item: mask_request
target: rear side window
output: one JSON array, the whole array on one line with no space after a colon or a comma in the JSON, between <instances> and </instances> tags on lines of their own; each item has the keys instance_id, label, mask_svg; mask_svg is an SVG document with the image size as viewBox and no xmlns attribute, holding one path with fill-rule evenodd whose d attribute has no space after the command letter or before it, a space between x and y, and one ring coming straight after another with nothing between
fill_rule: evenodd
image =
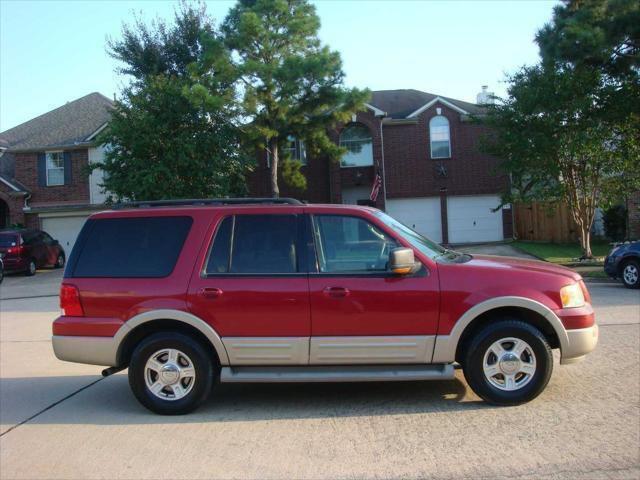
<instances>
[{"instance_id":1,"label":"rear side window","mask_svg":"<svg viewBox=\"0 0 640 480\"><path fill-rule=\"evenodd\" d=\"M92 223L77 259L73 273L73 277L159 278L168 276L174 268L192 223L192 217L146 217L142 218L113 218L90 221Z\"/></svg>"},{"instance_id":2,"label":"rear side window","mask_svg":"<svg viewBox=\"0 0 640 480\"><path fill-rule=\"evenodd\" d=\"M297 246L298 228L298 223L296 215L238 215L234 217L228 217L220 224L212 246L205 273L210 274L228 273L233 274L285 274L298 272Z\"/></svg>"}]
</instances>

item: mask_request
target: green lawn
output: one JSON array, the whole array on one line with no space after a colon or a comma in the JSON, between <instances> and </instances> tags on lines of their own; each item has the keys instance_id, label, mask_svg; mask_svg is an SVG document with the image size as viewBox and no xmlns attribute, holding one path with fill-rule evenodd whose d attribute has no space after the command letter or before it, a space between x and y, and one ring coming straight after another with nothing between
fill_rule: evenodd
<instances>
[{"instance_id":1,"label":"green lawn","mask_svg":"<svg viewBox=\"0 0 640 480\"><path fill-rule=\"evenodd\" d=\"M571 263L576 259L580 257L582 253L579 244L561 244L543 243L523 241L516 241L511 244L514 247L550 262L560 264L566 264ZM592 242L592 250L594 257L605 257L611 248L608 242Z\"/></svg>"}]
</instances>

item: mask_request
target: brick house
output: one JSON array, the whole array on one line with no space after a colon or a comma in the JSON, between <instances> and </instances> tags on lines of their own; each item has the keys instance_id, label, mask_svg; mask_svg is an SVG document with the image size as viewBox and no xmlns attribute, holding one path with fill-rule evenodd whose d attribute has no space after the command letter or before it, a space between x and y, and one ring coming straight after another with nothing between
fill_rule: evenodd
<instances>
[{"instance_id":1,"label":"brick house","mask_svg":"<svg viewBox=\"0 0 640 480\"><path fill-rule=\"evenodd\" d=\"M483 106L414 90L374 91L365 112L357 113L351 121L334 133L334 139L349 150L340 164L332 164L325 159L308 156L303 144L291 138L290 154L304 163L302 169L308 180L308 189L303 192L292 190L282 183L281 195L297 197L313 202L346 203L367 203L376 172L383 178L383 184L375 205L401 221L438 242L449 243L500 241L513 236L512 215L510 206L499 208L501 194L509 185L508 177L497 171L497 160L481 152L479 146L482 136L489 131L471 120L472 116L483 114ZM257 167L249 179L250 195L269 196L269 159L266 155L259 158Z\"/></svg>"},{"instance_id":2,"label":"brick house","mask_svg":"<svg viewBox=\"0 0 640 480\"><path fill-rule=\"evenodd\" d=\"M86 217L104 204L105 196L99 185L103 179L100 171L88 172L89 163L99 162L103 157L103 149L95 143L96 136L107 124L113 103L106 97L98 93L91 93L6 131L0 134L0 228L17 225L43 229L60 241L61 245L69 252Z\"/></svg>"}]
</instances>

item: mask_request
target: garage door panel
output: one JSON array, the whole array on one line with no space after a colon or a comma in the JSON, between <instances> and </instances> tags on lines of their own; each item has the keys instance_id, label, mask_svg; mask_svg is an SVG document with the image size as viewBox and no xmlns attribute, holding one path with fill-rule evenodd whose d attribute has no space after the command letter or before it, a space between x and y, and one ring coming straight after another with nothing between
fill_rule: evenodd
<instances>
[{"instance_id":1,"label":"garage door panel","mask_svg":"<svg viewBox=\"0 0 640 480\"><path fill-rule=\"evenodd\" d=\"M68 257L69 256L78 235L87 218L86 216L73 216L71 217L54 217L42 218L42 229L58 241L63 248Z\"/></svg>"},{"instance_id":2,"label":"garage door panel","mask_svg":"<svg viewBox=\"0 0 640 480\"><path fill-rule=\"evenodd\" d=\"M502 210L493 211L500 203L500 198L496 196L461 196L457 197L449 197L447 205L448 215L449 243L468 243L492 241L499 241L503 240Z\"/></svg>"},{"instance_id":3,"label":"garage door panel","mask_svg":"<svg viewBox=\"0 0 640 480\"><path fill-rule=\"evenodd\" d=\"M440 197L427 197L425 198L389 199L386 202L386 210L389 215L423 235L438 243L442 242L441 216L440 209Z\"/></svg>"}]
</instances>

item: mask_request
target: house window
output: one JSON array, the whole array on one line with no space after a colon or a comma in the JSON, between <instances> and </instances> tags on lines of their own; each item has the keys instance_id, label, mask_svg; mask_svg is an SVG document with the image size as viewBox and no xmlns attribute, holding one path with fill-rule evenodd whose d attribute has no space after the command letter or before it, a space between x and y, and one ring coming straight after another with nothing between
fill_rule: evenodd
<instances>
[{"instance_id":1,"label":"house window","mask_svg":"<svg viewBox=\"0 0 640 480\"><path fill-rule=\"evenodd\" d=\"M285 143L281 150L280 159L287 158L301 162L303 166L307 165L307 157L306 148L304 142L295 138L294 136L288 135ZM267 148L267 167L270 167L271 161L271 153Z\"/></svg>"},{"instance_id":2,"label":"house window","mask_svg":"<svg viewBox=\"0 0 640 480\"><path fill-rule=\"evenodd\" d=\"M290 159L298 161L302 163L302 165L306 165L307 163L306 149L303 141L297 139L293 136L289 135L283 150L284 155Z\"/></svg>"},{"instance_id":3,"label":"house window","mask_svg":"<svg viewBox=\"0 0 640 480\"><path fill-rule=\"evenodd\" d=\"M346 148L347 151L341 160L341 167L350 167L373 166L373 160L372 138L369 129L361 124L353 123L346 126L341 133L339 142L340 146Z\"/></svg>"},{"instance_id":4,"label":"house window","mask_svg":"<svg viewBox=\"0 0 640 480\"><path fill-rule=\"evenodd\" d=\"M64 185L64 157L63 152L46 152L46 182L47 186L53 186Z\"/></svg>"},{"instance_id":5,"label":"house window","mask_svg":"<svg viewBox=\"0 0 640 480\"><path fill-rule=\"evenodd\" d=\"M431 150L431 159L447 158L451 158L450 131L449 122L447 118L441 115L439 115L432 118L429 123L429 130Z\"/></svg>"}]
</instances>

